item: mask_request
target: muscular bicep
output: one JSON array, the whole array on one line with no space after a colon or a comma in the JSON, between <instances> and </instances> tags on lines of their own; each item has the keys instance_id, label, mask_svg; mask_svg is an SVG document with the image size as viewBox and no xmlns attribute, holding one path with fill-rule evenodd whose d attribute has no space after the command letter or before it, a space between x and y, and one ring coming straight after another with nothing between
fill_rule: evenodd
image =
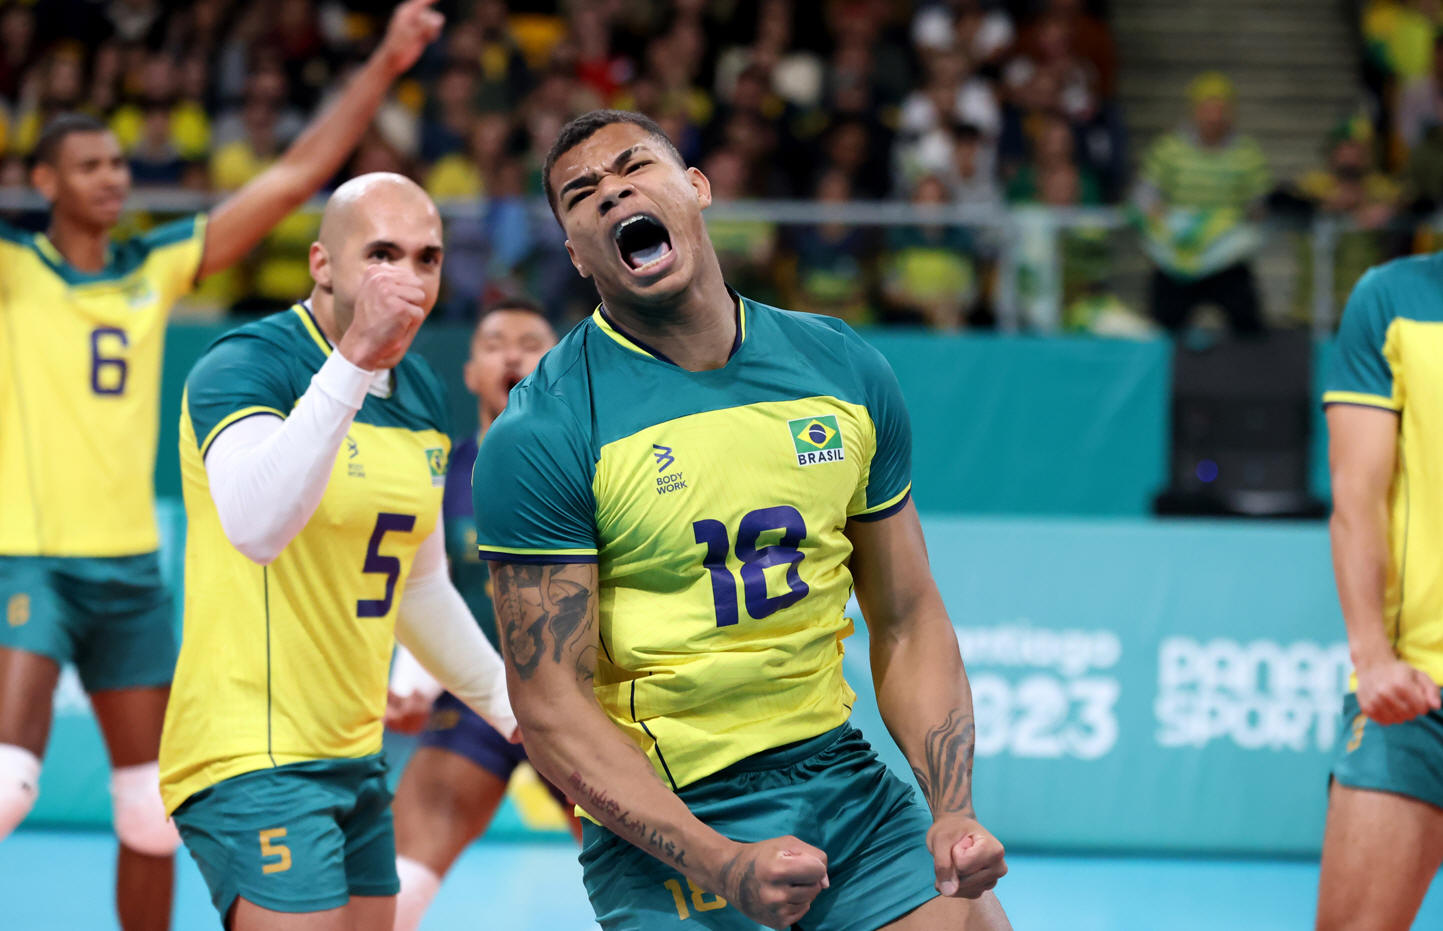
<instances>
[{"instance_id":1,"label":"muscular bicep","mask_svg":"<svg viewBox=\"0 0 1443 931\"><path fill-rule=\"evenodd\" d=\"M1394 474L1397 456L1398 413L1384 408L1345 404L1332 404L1327 408L1326 415L1329 432L1329 451L1330 471L1336 507L1344 508L1353 505L1376 505L1385 499Z\"/></svg>"},{"instance_id":2,"label":"muscular bicep","mask_svg":"<svg viewBox=\"0 0 1443 931\"><path fill-rule=\"evenodd\" d=\"M854 519L847 524L846 533L853 546L851 567L857 598L872 637L901 634L926 615L945 614L932 574L920 521L914 504L909 499L899 511L879 520Z\"/></svg>"},{"instance_id":3,"label":"muscular bicep","mask_svg":"<svg viewBox=\"0 0 1443 931\"><path fill-rule=\"evenodd\" d=\"M595 563L575 563L539 565L491 560L493 601L502 650L513 686L513 701L518 703L518 714L524 714L524 696L534 690L554 694L554 690L567 684L590 693L598 652L597 592L599 574Z\"/></svg>"}]
</instances>

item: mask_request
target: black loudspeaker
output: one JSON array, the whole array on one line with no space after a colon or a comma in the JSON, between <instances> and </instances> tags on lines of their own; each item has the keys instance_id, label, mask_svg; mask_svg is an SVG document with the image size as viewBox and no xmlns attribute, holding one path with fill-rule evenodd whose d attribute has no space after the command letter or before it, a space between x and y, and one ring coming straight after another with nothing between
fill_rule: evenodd
<instances>
[{"instance_id":1,"label":"black loudspeaker","mask_svg":"<svg viewBox=\"0 0 1443 931\"><path fill-rule=\"evenodd\" d=\"M1154 499L1154 510L1161 515L1234 516L1303 518L1324 516L1326 506L1308 492L1309 457L1312 415L1311 340L1306 332L1278 332L1250 338L1225 339L1202 348L1175 343L1173 366L1172 429L1169 486Z\"/></svg>"}]
</instances>

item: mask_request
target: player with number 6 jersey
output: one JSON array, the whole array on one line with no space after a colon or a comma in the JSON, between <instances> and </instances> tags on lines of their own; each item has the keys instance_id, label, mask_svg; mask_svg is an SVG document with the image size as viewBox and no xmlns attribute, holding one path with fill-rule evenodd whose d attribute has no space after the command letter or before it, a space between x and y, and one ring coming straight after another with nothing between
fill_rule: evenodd
<instances>
[{"instance_id":1,"label":"player with number 6 jersey","mask_svg":"<svg viewBox=\"0 0 1443 931\"><path fill-rule=\"evenodd\" d=\"M0 227L0 607L7 619L0 632L0 841L25 819L38 796L58 676L72 662L89 697L109 755L114 829L120 845L116 874L118 924L127 931L169 926L174 853L181 841L161 806L156 760L176 653L174 603L161 577L153 483L159 418L162 351L169 311L198 281L232 266L335 174L367 128L396 78L409 69L443 26L432 0L403 0L389 21L384 38L338 96L265 171L202 217L187 218L130 239L114 237L132 183L126 154L107 123L85 114L59 114L46 125L35 145L31 182L52 209L44 234Z\"/></svg>"},{"instance_id":2,"label":"player with number 6 jersey","mask_svg":"<svg viewBox=\"0 0 1443 931\"><path fill-rule=\"evenodd\" d=\"M392 645L398 638L442 684L509 737L515 734L499 660L448 576L440 514L450 446L443 386L428 364L406 351L438 295L442 254L441 218L425 192L403 176L373 173L342 184L328 204L310 257L315 286L309 301L226 334L206 351L188 377L182 405L181 462L188 528L183 639L161 745L161 792L227 926L243 930L296 927L308 913L331 912L350 928L391 929L399 883L381 743Z\"/></svg>"}]
</instances>

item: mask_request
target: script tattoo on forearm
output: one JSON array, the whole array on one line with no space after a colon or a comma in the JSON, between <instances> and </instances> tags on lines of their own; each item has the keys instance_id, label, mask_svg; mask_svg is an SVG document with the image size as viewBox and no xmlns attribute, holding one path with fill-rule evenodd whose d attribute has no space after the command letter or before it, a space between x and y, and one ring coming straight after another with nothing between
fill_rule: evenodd
<instances>
[{"instance_id":1,"label":"script tattoo on forearm","mask_svg":"<svg viewBox=\"0 0 1443 931\"><path fill-rule=\"evenodd\" d=\"M549 654L552 663L560 663L584 636L588 628L594 591L590 585L575 577L590 572L588 568L568 565L542 566L502 564L493 573L494 599L504 652L519 677L524 680L531 678ZM578 675L584 666L583 657L577 656ZM589 661L594 667L594 650Z\"/></svg>"},{"instance_id":2,"label":"script tattoo on forearm","mask_svg":"<svg viewBox=\"0 0 1443 931\"><path fill-rule=\"evenodd\" d=\"M687 866L684 849L675 841L667 837L657 828L648 824L625 808L604 790L588 783L578 771L573 771L569 778L569 782L586 810L605 822L617 833L656 856L679 867Z\"/></svg>"},{"instance_id":3,"label":"script tattoo on forearm","mask_svg":"<svg viewBox=\"0 0 1443 931\"><path fill-rule=\"evenodd\" d=\"M973 715L958 709L952 709L943 722L929 730L925 738L923 766L913 765L913 773L934 814L949 813L972 814L971 781L975 732Z\"/></svg>"}]
</instances>

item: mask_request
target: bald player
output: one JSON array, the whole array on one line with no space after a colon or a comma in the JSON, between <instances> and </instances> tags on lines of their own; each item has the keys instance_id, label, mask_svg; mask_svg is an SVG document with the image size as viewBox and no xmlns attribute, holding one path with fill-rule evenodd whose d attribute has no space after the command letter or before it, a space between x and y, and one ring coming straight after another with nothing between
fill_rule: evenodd
<instances>
[{"instance_id":1,"label":"bald player","mask_svg":"<svg viewBox=\"0 0 1443 931\"><path fill-rule=\"evenodd\" d=\"M377 173L350 180L329 201L309 261L315 285L308 301L222 336L205 352L188 377L181 413L182 482L188 522L184 633L161 743L161 793L227 927L238 929L391 929L399 883L381 740L392 639L402 642L444 686L506 735L516 736L500 661L448 576L440 512L450 446L443 385L428 364L406 352L437 298L442 260L442 225L435 206L418 186L399 175Z\"/></svg>"},{"instance_id":2,"label":"bald player","mask_svg":"<svg viewBox=\"0 0 1443 931\"><path fill-rule=\"evenodd\" d=\"M205 216L189 217L128 240L111 236L124 209L131 179L123 151L109 127L91 117L64 114L50 123L37 143L32 181L52 209L45 234L22 233L0 223L0 608L7 622L0 625L0 841L25 819L38 797L57 681L63 664L73 663L86 690L108 750L114 827L119 843L116 883L119 925L127 931L152 931L170 926L174 852L181 841L161 810L156 762L161 726L176 656L173 600L161 579L153 485L159 419L162 350L168 313L197 281L236 264L278 223L332 177L368 126L394 80L408 70L443 27L432 0L399 3L380 45L339 96L273 165Z\"/></svg>"}]
</instances>

